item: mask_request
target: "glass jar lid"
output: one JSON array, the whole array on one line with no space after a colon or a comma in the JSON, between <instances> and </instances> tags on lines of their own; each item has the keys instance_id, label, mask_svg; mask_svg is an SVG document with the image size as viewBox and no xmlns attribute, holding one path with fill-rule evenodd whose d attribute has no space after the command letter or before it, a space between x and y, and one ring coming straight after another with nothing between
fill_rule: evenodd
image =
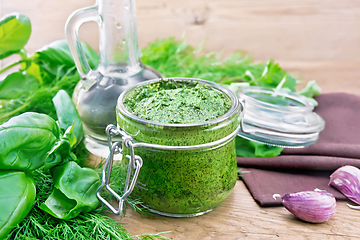
<instances>
[{"instance_id":1,"label":"glass jar lid","mask_svg":"<svg viewBox=\"0 0 360 240\"><path fill-rule=\"evenodd\" d=\"M313 112L314 106L313 102L307 97L291 92L285 89L276 89L263 87L250 86L238 89L238 97L244 108L241 126L238 135L242 137L250 140L275 146L288 147L302 147L310 145L316 142L319 137L319 133L325 128L325 121L317 114Z\"/></svg>"}]
</instances>

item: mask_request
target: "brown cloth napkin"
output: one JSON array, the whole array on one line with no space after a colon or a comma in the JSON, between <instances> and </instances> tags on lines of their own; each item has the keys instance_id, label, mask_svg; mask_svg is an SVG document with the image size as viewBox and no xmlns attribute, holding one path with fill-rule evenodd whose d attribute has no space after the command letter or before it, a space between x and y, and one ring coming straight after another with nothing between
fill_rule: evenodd
<instances>
[{"instance_id":1,"label":"brown cloth napkin","mask_svg":"<svg viewBox=\"0 0 360 240\"><path fill-rule=\"evenodd\" d=\"M350 165L360 168L360 97L356 95L341 93L328 93L316 97L318 104L314 111L323 117L326 123L325 129L321 132L318 142L308 147L295 149L284 149L280 156L267 158L237 158L238 166L243 170L242 179L255 200L262 206L274 206L281 205L281 198L274 199L273 194L285 195L284 194L298 191L313 190L317 188L330 192L339 200L344 200L347 198L334 188L328 186L331 173L341 166Z\"/></svg>"}]
</instances>

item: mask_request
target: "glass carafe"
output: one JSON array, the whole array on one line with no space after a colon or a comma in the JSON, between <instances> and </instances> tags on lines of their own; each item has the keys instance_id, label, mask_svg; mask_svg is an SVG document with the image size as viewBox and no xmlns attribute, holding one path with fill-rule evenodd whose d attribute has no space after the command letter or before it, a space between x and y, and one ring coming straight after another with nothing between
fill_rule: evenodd
<instances>
[{"instance_id":1,"label":"glass carafe","mask_svg":"<svg viewBox=\"0 0 360 240\"><path fill-rule=\"evenodd\" d=\"M141 60L138 42L135 9L135 4L134 0L97 0L94 6L83 8L76 11L69 16L65 29L67 40L81 79L74 90L73 99L83 123L85 133L87 149L92 153L98 156L106 157L109 151L105 131L107 124L116 124L116 118L115 109L118 97L123 91L128 89L140 82L151 79L162 77L158 72L144 65ZM78 36L78 30L81 24L94 20L99 25L99 43L100 61L98 66L95 70L91 69L85 55Z\"/></svg>"}]
</instances>

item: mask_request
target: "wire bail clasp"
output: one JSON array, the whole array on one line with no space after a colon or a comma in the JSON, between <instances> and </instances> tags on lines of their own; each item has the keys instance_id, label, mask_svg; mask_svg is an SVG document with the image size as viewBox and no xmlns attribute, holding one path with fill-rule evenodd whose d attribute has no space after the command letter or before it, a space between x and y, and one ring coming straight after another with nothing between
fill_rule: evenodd
<instances>
[{"instance_id":1,"label":"wire bail clasp","mask_svg":"<svg viewBox=\"0 0 360 240\"><path fill-rule=\"evenodd\" d=\"M120 130L111 124L107 126L106 131L107 136L110 150L110 153L104 165L102 172L102 184L98 189L96 194L97 198L109 208L114 214L118 215L122 213L125 200L130 194L133 190L140 170L142 166L143 162L142 158L139 156L134 154L133 138L125 133L124 131ZM114 154L124 153L120 147L121 143L122 145L130 150L130 155L125 155L129 160L126 179L125 183L124 192L122 196L120 196L109 186L111 173L112 170ZM99 194L105 186L106 190L115 197L119 203L118 210L117 210L107 201ZM111 137L117 135L121 135L123 142L117 141L113 143ZM131 180L132 170L135 170Z\"/></svg>"}]
</instances>

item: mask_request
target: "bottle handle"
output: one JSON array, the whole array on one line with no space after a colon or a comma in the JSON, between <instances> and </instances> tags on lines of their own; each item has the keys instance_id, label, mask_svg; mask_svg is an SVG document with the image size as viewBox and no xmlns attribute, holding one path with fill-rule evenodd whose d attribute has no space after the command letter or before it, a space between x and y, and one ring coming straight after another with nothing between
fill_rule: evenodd
<instances>
[{"instance_id":1,"label":"bottle handle","mask_svg":"<svg viewBox=\"0 0 360 240\"><path fill-rule=\"evenodd\" d=\"M79 28L83 23L91 21L96 22L99 26L101 19L100 15L98 11L98 5L96 4L93 6L79 9L72 13L68 18L65 27L65 34L68 44L76 65L78 71L81 78L85 79L87 75L91 72L91 69L79 39L78 32Z\"/></svg>"}]
</instances>

